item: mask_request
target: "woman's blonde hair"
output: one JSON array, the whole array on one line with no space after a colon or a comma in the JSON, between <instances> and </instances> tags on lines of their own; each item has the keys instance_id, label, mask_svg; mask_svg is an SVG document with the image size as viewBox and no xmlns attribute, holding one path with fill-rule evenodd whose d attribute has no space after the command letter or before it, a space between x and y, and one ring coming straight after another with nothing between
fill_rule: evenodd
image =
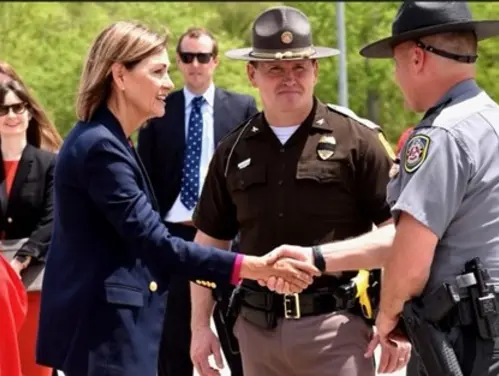
<instances>
[{"instance_id":1,"label":"woman's blonde hair","mask_svg":"<svg viewBox=\"0 0 499 376\"><path fill-rule=\"evenodd\" d=\"M4 61L0 61L0 83L4 89L12 90L20 99L27 103L31 116L28 126L27 133L27 141L34 146L53 152L57 152L61 146L63 141L52 121L48 117L44 109L29 90L27 86L11 65Z\"/></svg>"},{"instance_id":2,"label":"woman's blonde hair","mask_svg":"<svg viewBox=\"0 0 499 376\"><path fill-rule=\"evenodd\" d=\"M76 110L77 118L82 121L89 121L98 107L102 105L108 98L111 92L112 84L111 66L115 63L121 63L129 70L146 58L167 49L168 35L162 37L142 24L130 22L117 22L104 29L93 42L84 64L76 104Z\"/></svg>"}]
</instances>

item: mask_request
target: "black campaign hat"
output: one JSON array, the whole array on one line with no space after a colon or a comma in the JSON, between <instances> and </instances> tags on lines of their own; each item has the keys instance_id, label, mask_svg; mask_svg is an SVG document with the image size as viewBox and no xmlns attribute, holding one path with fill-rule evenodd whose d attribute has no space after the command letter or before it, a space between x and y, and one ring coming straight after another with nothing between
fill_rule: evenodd
<instances>
[{"instance_id":1,"label":"black campaign hat","mask_svg":"<svg viewBox=\"0 0 499 376\"><path fill-rule=\"evenodd\" d=\"M478 41L499 35L499 21L495 20L489 20L479 21L473 20L471 12L466 2L447 2L443 1L439 2L431 2L405 1L401 6L392 24L392 36L370 44L361 49L360 54L365 57L376 58L391 58L393 55L393 47L400 43L430 35L447 32L470 31L474 32Z\"/></svg>"},{"instance_id":2,"label":"black campaign hat","mask_svg":"<svg viewBox=\"0 0 499 376\"><path fill-rule=\"evenodd\" d=\"M267 9L257 17L253 24L252 31L252 47L246 48L234 49L227 52L226 56L232 59L243 60L262 61L314 59L337 55L341 52L333 48L313 46L311 28L310 23L306 15L297 9L285 6L280 6Z\"/></svg>"}]
</instances>

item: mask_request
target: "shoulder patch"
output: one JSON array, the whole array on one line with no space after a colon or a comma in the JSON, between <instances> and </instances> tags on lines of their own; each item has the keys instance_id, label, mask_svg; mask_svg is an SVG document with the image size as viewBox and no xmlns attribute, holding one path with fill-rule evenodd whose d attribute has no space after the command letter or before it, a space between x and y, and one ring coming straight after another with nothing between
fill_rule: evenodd
<instances>
[{"instance_id":1,"label":"shoulder patch","mask_svg":"<svg viewBox=\"0 0 499 376\"><path fill-rule=\"evenodd\" d=\"M381 130L381 127L375 123L367 119L363 118L360 117L356 114L350 109L342 106L331 104L328 103L327 106L329 109L336 112L351 118L355 120L361 124L371 129L377 130Z\"/></svg>"},{"instance_id":2,"label":"shoulder patch","mask_svg":"<svg viewBox=\"0 0 499 376\"><path fill-rule=\"evenodd\" d=\"M431 142L430 138L426 135L422 134L416 134L409 139L406 146L405 151L404 166L404 170L409 173L413 173L423 164L427 157L429 147Z\"/></svg>"}]
</instances>

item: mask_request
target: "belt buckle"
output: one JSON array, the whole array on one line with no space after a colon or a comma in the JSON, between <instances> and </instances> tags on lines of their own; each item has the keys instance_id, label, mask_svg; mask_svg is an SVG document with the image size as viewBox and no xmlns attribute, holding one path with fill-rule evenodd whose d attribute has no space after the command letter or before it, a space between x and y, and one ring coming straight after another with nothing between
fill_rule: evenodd
<instances>
[{"instance_id":1,"label":"belt buckle","mask_svg":"<svg viewBox=\"0 0 499 376\"><path fill-rule=\"evenodd\" d=\"M284 297L283 301L284 305L284 317L287 319L300 319L301 317L300 304L300 300L298 292L293 294L285 294Z\"/></svg>"}]
</instances>

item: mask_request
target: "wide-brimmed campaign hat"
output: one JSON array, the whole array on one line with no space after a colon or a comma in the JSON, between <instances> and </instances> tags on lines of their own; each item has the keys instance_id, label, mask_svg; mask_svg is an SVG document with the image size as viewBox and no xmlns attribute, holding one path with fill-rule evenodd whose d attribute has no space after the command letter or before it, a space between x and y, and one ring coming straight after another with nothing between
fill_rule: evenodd
<instances>
[{"instance_id":1,"label":"wide-brimmed campaign hat","mask_svg":"<svg viewBox=\"0 0 499 376\"><path fill-rule=\"evenodd\" d=\"M365 57L376 58L391 58L393 55L393 47L400 43L411 40L415 40L425 36L448 32L470 31L474 32L478 41L499 35L499 21L495 20L483 20L481 21L473 20L471 12L466 2L459 1L455 2L448 1L432 2L404 1L399 10L392 24L392 36L380 40L370 44L361 49L360 54ZM454 57L449 58L460 59Z\"/></svg>"},{"instance_id":2,"label":"wide-brimmed campaign hat","mask_svg":"<svg viewBox=\"0 0 499 376\"><path fill-rule=\"evenodd\" d=\"M252 26L252 47L229 50L225 55L232 59L252 61L299 60L300 59L315 59L338 55L340 51L333 48L314 46L312 42L312 35L310 23L306 15L297 9L285 6L278 6L267 9L257 17Z\"/></svg>"}]
</instances>

